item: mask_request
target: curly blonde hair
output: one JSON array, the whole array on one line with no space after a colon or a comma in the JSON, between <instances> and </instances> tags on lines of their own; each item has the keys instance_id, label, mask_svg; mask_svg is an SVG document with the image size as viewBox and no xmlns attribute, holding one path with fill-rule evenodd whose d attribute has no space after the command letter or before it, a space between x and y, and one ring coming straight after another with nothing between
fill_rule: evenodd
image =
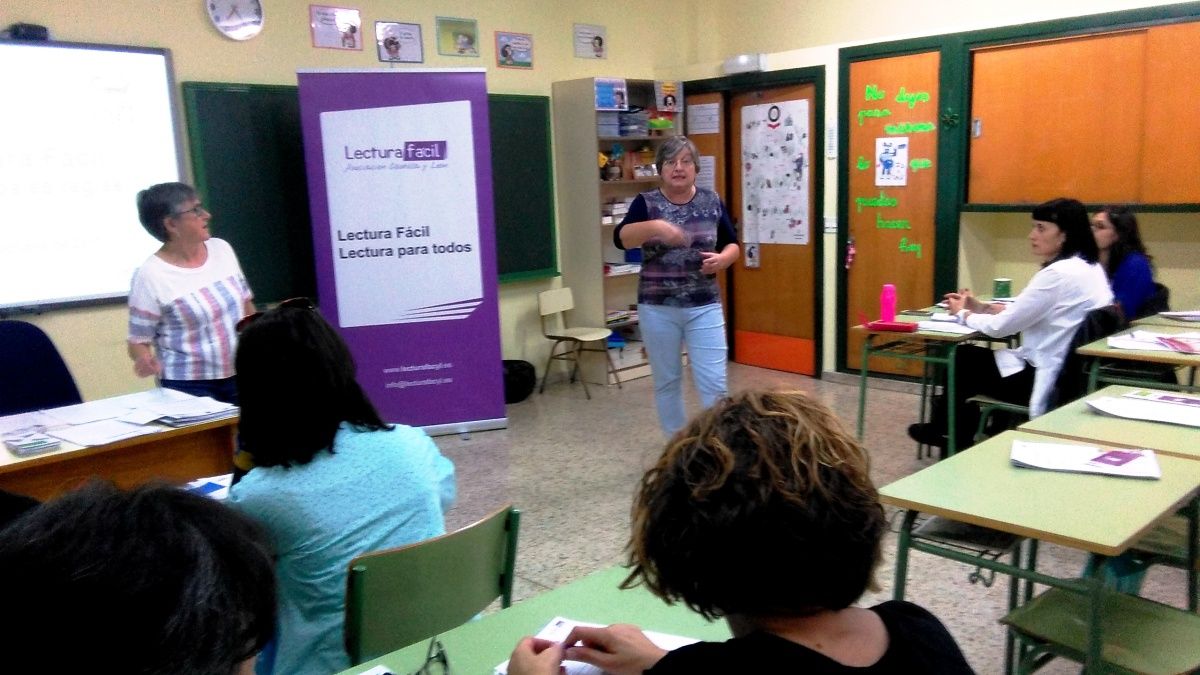
<instances>
[{"instance_id":1,"label":"curly blonde hair","mask_svg":"<svg viewBox=\"0 0 1200 675\"><path fill-rule=\"evenodd\" d=\"M727 614L794 615L847 607L874 585L873 573L878 561L885 520L876 489L869 477L869 456L827 408L801 392L762 392L739 393L697 416L670 440L658 463L644 475L635 501L628 561L632 571L621 586L627 588L641 583L668 602L681 601L710 620Z\"/></svg>"}]
</instances>

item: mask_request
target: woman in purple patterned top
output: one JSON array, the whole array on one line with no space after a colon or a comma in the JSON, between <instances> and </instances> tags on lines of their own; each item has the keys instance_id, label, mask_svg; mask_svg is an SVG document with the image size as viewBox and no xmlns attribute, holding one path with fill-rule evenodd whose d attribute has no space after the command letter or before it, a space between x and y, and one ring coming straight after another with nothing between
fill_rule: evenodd
<instances>
[{"instance_id":1,"label":"woman in purple patterned top","mask_svg":"<svg viewBox=\"0 0 1200 675\"><path fill-rule=\"evenodd\" d=\"M683 136L672 137L659 145L655 162L662 182L659 188L638 195L614 233L614 243L619 249L642 248L642 265L638 293L639 323L654 377L656 406L661 427L668 438L684 426L686 419L682 391L682 346L686 344L694 381L705 409L725 397L727 346L724 317L716 274L737 261L740 252L726 208L716 192L695 186L699 154L695 144Z\"/></svg>"}]
</instances>

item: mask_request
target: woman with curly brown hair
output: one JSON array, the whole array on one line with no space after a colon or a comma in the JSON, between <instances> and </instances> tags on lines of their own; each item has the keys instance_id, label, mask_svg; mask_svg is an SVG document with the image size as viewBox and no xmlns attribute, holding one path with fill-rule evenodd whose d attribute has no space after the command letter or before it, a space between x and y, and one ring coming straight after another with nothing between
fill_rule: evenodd
<instances>
[{"instance_id":1,"label":"woman with curly brown hair","mask_svg":"<svg viewBox=\"0 0 1200 675\"><path fill-rule=\"evenodd\" d=\"M888 601L867 609L851 606L871 586L886 524L865 451L826 408L799 392L750 392L731 397L699 415L672 438L657 465L644 476L634 506L629 561L632 570L623 587L642 583L667 602L680 601L709 619L725 617L735 638L722 643L697 643L668 652L655 646L633 625L575 629L561 646L527 638L518 645L508 670L511 675L554 674L562 658L587 662L616 675L647 672L653 674L755 672L968 673L972 671L946 628L929 612L909 602Z\"/></svg>"}]
</instances>

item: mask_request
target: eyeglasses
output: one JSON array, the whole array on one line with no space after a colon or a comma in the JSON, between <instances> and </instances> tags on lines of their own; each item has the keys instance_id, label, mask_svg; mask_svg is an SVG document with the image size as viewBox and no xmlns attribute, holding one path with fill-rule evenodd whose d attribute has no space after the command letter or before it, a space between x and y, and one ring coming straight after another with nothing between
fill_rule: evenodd
<instances>
[{"instance_id":1,"label":"eyeglasses","mask_svg":"<svg viewBox=\"0 0 1200 675\"><path fill-rule=\"evenodd\" d=\"M305 297L295 297L284 300L277 305L273 309L287 308L292 309L315 310L317 305L309 298ZM239 320L235 326L236 332L240 334L250 324L261 317L265 312L259 311L248 315Z\"/></svg>"},{"instance_id":2,"label":"eyeglasses","mask_svg":"<svg viewBox=\"0 0 1200 675\"><path fill-rule=\"evenodd\" d=\"M669 167L674 166L684 168L689 167L694 165L694 160L690 157L678 157L671 160L667 160L663 162L663 167Z\"/></svg>"},{"instance_id":3,"label":"eyeglasses","mask_svg":"<svg viewBox=\"0 0 1200 675\"><path fill-rule=\"evenodd\" d=\"M445 649L436 635L431 640L428 647L425 661L421 668L411 675L452 675Z\"/></svg>"},{"instance_id":4,"label":"eyeglasses","mask_svg":"<svg viewBox=\"0 0 1200 675\"><path fill-rule=\"evenodd\" d=\"M171 217L179 217L190 214L200 217L204 214L210 215L208 211L199 204L191 208L177 212L171 214Z\"/></svg>"}]
</instances>

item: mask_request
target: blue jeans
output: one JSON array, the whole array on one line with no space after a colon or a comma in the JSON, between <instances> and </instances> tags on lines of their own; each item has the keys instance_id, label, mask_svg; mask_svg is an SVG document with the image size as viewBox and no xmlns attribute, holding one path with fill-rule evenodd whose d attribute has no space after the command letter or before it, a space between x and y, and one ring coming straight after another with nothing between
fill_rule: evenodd
<instances>
[{"instance_id":1,"label":"blue jeans","mask_svg":"<svg viewBox=\"0 0 1200 675\"><path fill-rule=\"evenodd\" d=\"M686 344L694 382L704 409L727 396L726 365L728 352L723 311L719 302L697 307L675 307L659 305L638 304L639 324L652 371L655 387L655 401L661 427L668 438L684 426L686 418L682 389L682 346Z\"/></svg>"}]
</instances>

